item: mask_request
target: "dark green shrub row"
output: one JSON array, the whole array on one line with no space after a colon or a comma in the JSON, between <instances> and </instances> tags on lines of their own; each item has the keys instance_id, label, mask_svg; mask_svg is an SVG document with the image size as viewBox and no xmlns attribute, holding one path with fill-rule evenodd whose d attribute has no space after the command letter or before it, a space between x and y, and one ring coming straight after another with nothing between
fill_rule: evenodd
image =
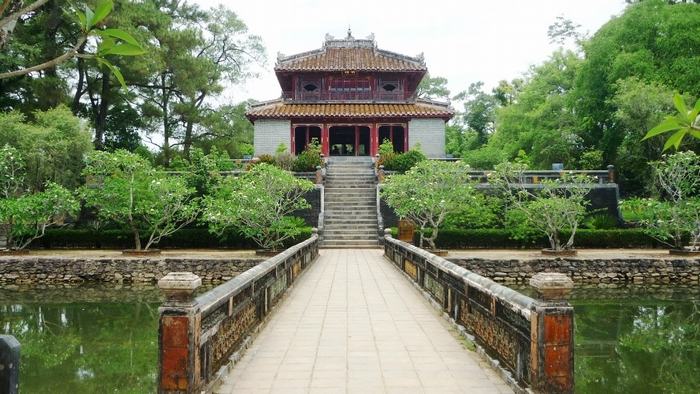
<instances>
[{"instance_id":1,"label":"dark green shrub row","mask_svg":"<svg viewBox=\"0 0 700 394\"><path fill-rule=\"evenodd\" d=\"M123 230L103 230L99 232L89 229L77 229L59 228L57 229L47 229L45 236L35 241L30 247L37 248L80 248L93 249L97 248L110 249L129 249L135 247L131 232ZM225 233L222 237L210 233L206 228L187 228L179 231L167 238L162 239L155 247L160 249L171 248L222 248L245 249L256 249L256 244L233 231ZM307 227L301 235L295 239L287 242L285 246L290 246L307 238L311 235L311 228ZM147 239L142 239L144 246Z\"/></svg>"},{"instance_id":2,"label":"dark green shrub row","mask_svg":"<svg viewBox=\"0 0 700 394\"><path fill-rule=\"evenodd\" d=\"M436 242L438 247L450 249L475 248L539 248L550 247L545 235L535 240L527 241L512 239L509 231L505 229L445 229L440 231ZM601 230L579 229L575 238L575 247L582 248L643 248L664 247L660 243L647 235L640 229L607 229ZM392 227L392 234L397 235L396 229Z\"/></svg>"}]
</instances>

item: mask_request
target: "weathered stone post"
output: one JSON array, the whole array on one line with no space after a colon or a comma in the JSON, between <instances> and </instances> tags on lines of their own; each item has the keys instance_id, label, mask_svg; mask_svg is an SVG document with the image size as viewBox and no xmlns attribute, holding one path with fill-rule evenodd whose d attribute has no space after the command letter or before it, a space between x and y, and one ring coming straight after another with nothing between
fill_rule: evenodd
<instances>
[{"instance_id":1,"label":"weathered stone post","mask_svg":"<svg viewBox=\"0 0 700 394\"><path fill-rule=\"evenodd\" d=\"M609 165L607 166L608 174L608 183L615 183L615 166L613 165Z\"/></svg>"},{"instance_id":2,"label":"weathered stone post","mask_svg":"<svg viewBox=\"0 0 700 394\"><path fill-rule=\"evenodd\" d=\"M20 344L14 336L8 335L0 335L0 393L17 394L19 391L19 373L20 351Z\"/></svg>"},{"instance_id":3,"label":"weathered stone post","mask_svg":"<svg viewBox=\"0 0 700 394\"><path fill-rule=\"evenodd\" d=\"M574 321L573 307L568 303L567 299L573 287L573 282L568 276L558 273L539 273L530 278L530 283L538 292L539 300L531 316L531 384L533 389L538 392L549 393L574 393L574 337L573 333Z\"/></svg>"},{"instance_id":4,"label":"weathered stone post","mask_svg":"<svg viewBox=\"0 0 700 394\"><path fill-rule=\"evenodd\" d=\"M316 166L315 178L315 182L318 186L319 185L323 184L323 180L322 167L320 166Z\"/></svg>"},{"instance_id":5,"label":"weathered stone post","mask_svg":"<svg viewBox=\"0 0 700 394\"><path fill-rule=\"evenodd\" d=\"M385 178L384 167L383 165L380 165L378 170L377 175L378 183L383 183Z\"/></svg>"},{"instance_id":6,"label":"weathered stone post","mask_svg":"<svg viewBox=\"0 0 700 394\"><path fill-rule=\"evenodd\" d=\"M163 305L159 309L159 370L158 393L192 393L199 392L201 381L199 349L200 341L200 321L201 317L198 305L194 301L193 294L196 289L201 286L201 278L190 272L171 272L158 281L158 287L164 292L166 299Z\"/></svg>"}]
</instances>

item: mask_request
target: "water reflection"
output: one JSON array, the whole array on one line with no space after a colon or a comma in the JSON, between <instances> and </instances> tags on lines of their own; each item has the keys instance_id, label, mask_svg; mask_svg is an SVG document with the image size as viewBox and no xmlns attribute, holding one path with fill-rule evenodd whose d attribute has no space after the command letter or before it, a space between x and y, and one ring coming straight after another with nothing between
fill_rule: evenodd
<instances>
[{"instance_id":1,"label":"water reflection","mask_svg":"<svg viewBox=\"0 0 700 394\"><path fill-rule=\"evenodd\" d=\"M700 299L697 288L673 289L624 288L626 289L584 290L576 292L572 300L576 315L575 339L576 343L576 391L580 393L654 393L658 392L679 393L700 393L700 309Z\"/></svg>"},{"instance_id":2,"label":"water reflection","mask_svg":"<svg viewBox=\"0 0 700 394\"><path fill-rule=\"evenodd\" d=\"M21 344L22 358L20 368L21 389L23 393L96 393L100 392L133 393L154 392L157 363L157 308L159 304L158 294L151 289L79 289L46 289L38 291L0 291L0 326L3 332L15 335Z\"/></svg>"}]
</instances>

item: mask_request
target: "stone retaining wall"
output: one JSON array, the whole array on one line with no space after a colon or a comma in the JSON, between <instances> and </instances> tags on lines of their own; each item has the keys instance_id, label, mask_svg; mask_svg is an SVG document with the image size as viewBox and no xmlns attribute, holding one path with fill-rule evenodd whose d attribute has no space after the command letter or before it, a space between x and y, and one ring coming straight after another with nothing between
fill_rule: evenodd
<instances>
[{"instance_id":1,"label":"stone retaining wall","mask_svg":"<svg viewBox=\"0 0 700 394\"><path fill-rule=\"evenodd\" d=\"M72 258L18 256L0 258L0 285L15 284L49 284L91 282L114 283L153 283L170 272L187 271L192 272L201 277L204 283L218 283L228 280L257 265L262 259L229 259L155 258Z\"/></svg>"},{"instance_id":2,"label":"stone retaining wall","mask_svg":"<svg viewBox=\"0 0 700 394\"><path fill-rule=\"evenodd\" d=\"M606 283L610 284L633 283L666 284L700 284L700 259L559 259L504 260L457 258L446 258L450 261L473 272L502 283L527 283L532 275L541 272L557 272L567 274L577 283L594 284Z\"/></svg>"}]
</instances>

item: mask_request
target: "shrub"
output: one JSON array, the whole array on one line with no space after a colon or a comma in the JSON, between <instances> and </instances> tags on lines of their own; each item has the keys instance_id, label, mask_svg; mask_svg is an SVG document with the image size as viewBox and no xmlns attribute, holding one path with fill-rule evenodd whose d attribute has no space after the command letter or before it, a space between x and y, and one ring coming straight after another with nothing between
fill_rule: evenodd
<instances>
[{"instance_id":1,"label":"shrub","mask_svg":"<svg viewBox=\"0 0 700 394\"><path fill-rule=\"evenodd\" d=\"M431 248L435 249L435 240L439 233L439 229L446 217L459 211L461 207L471 204L475 198L475 189L468 173L470 167L460 162L423 161L405 173L390 176L382 188L382 194L389 206L393 208L400 217L409 219L419 227L420 231L419 247L422 247L425 240Z\"/></svg>"},{"instance_id":2,"label":"shrub","mask_svg":"<svg viewBox=\"0 0 700 394\"><path fill-rule=\"evenodd\" d=\"M588 202L585 197L590 191L593 184L591 179L585 176L565 174L561 179L543 181L535 187L525 183L523 173L527 169L525 165L505 162L496 166L496 170L491 176L492 183L503 193L508 203L507 221L514 237L528 239L538 232L547 236L552 250L564 250L573 248L575 235L581 221L585 215ZM569 235L565 238L562 236L565 232Z\"/></svg>"},{"instance_id":3,"label":"shrub","mask_svg":"<svg viewBox=\"0 0 700 394\"><path fill-rule=\"evenodd\" d=\"M453 214L447 216L445 220L445 228L489 228L500 227L503 225L502 221L504 201L498 197L486 195L482 193L476 193L472 202L462 206Z\"/></svg>"},{"instance_id":4,"label":"shrub","mask_svg":"<svg viewBox=\"0 0 700 394\"><path fill-rule=\"evenodd\" d=\"M258 162L260 163L264 163L274 165L275 163L275 158L273 155L267 154L261 154L258 158Z\"/></svg>"},{"instance_id":5,"label":"shrub","mask_svg":"<svg viewBox=\"0 0 700 394\"><path fill-rule=\"evenodd\" d=\"M618 219L606 212L598 212L591 214L585 218L582 224L582 228L595 229L613 229L618 227Z\"/></svg>"},{"instance_id":6,"label":"shrub","mask_svg":"<svg viewBox=\"0 0 700 394\"><path fill-rule=\"evenodd\" d=\"M377 165L383 165L385 170L401 172L402 173L407 171L423 160L426 160L426 156L419 150L414 148L404 153L388 153L380 156L380 159Z\"/></svg>"},{"instance_id":7,"label":"shrub","mask_svg":"<svg viewBox=\"0 0 700 394\"><path fill-rule=\"evenodd\" d=\"M88 157L84 175L101 181L95 185L88 185L82 189L81 193L87 205L96 208L100 219L121 224L132 231L135 249L142 250L141 233L145 232L148 238L144 248L146 250L157 243L163 238L172 234L196 219L199 214L198 199L191 198L196 189L188 187L184 178L173 176L164 176L156 174L150 164L139 156L123 150L118 150L113 153L103 152L94 152Z\"/></svg>"},{"instance_id":8,"label":"shrub","mask_svg":"<svg viewBox=\"0 0 700 394\"><path fill-rule=\"evenodd\" d=\"M441 248L456 249L483 248L538 248L545 247L550 243L544 234L528 240L512 239L509 229L442 229L435 243ZM608 229L604 230L580 229L577 233L577 245L581 247L596 248L641 248L660 247L660 243L649 236L641 229ZM396 235L397 231L394 227L391 232ZM416 233L416 239L420 235Z\"/></svg>"},{"instance_id":9,"label":"shrub","mask_svg":"<svg viewBox=\"0 0 700 394\"><path fill-rule=\"evenodd\" d=\"M246 173L238 177L225 179L213 194L205 199L204 220L209 223L210 232L220 234L233 227L242 234L251 239L262 248L276 250L287 240L299 236L303 231L303 220L289 216L295 211L310 207L303 195L314 187L311 182L296 178L290 173L268 164L259 164Z\"/></svg>"},{"instance_id":10,"label":"shrub","mask_svg":"<svg viewBox=\"0 0 700 394\"><path fill-rule=\"evenodd\" d=\"M302 172L315 171L317 166L322 166L321 151L321 147L317 139L313 139L311 143L308 144L306 149L301 153L297 157L294 163L293 168L294 172Z\"/></svg>"},{"instance_id":11,"label":"shrub","mask_svg":"<svg viewBox=\"0 0 700 394\"><path fill-rule=\"evenodd\" d=\"M287 171L291 171L294 167L296 159L292 154L286 152L284 153L279 153L275 155L275 165L280 168Z\"/></svg>"}]
</instances>

